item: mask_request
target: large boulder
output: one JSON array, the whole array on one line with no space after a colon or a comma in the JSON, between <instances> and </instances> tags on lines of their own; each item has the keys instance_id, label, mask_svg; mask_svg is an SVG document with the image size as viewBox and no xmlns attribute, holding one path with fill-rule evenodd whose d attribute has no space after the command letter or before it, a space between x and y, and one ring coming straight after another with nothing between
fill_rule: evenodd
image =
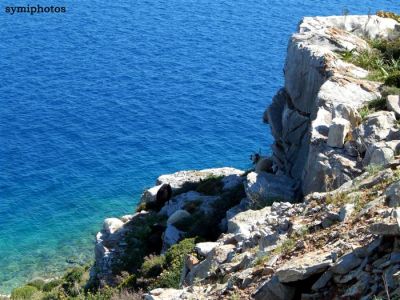
<instances>
[{"instance_id":1,"label":"large boulder","mask_svg":"<svg viewBox=\"0 0 400 300\"><path fill-rule=\"evenodd\" d=\"M106 232L104 233L113 234L115 233L123 227L124 223L120 219L116 218L107 218L106 220L105 218L103 225L103 230Z\"/></svg>"},{"instance_id":2,"label":"large boulder","mask_svg":"<svg viewBox=\"0 0 400 300\"><path fill-rule=\"evenodd\" d=\"M215 247L210 251L206 257L206 259L201 262L193 267L191 271L186 275L184 282L187 284L193 284L197 280L202 280L214 274L219 267L224 263L230 261L233 257L235 246L230 244L222 245Z\"/></svg>"},{"instance_id":3,"label":"large boulder","mask_svg":"<svg viewBox=\"0 0 400 300\"><path fill-rule=\"evenodd\" d=\"M281 266L276 272L276 275L281 283L286 283L300 281L308 278L313 275L321 273L325 271L333 263L332 258L330 253L318 252L310 252L302 257L288 261L285 265Z\"/></svg>"},{"instance_id":4,"label":"large boulder","mask_svg":"<svg viewBox=\"0 0 400 300\"><path fill-rule=\"evenodd\" d=\"M394 127L396 120L395 116L393 112L383 111L379 111L372 114L368 115L366 119L359 127L354 130L353 135L357 141L359 149L363 152L366 152L369 146L373 145L378 142L386 139Z\"/></svg>"},{"instance_id":5,"label":"large boulder","mask_svg":"<svg viewBox=\"0 0 400 300\"><path fill-rule=\"evenodd\" d=\"M260 206L277 201L287 201L291 202L295 201L297 197L296 193L297 185L296 181L288 177L283 175L281 176L263 172L258 173L252 172L247 175L247 180L245 184L245 189L247 197L250 201L250 202L255 204L255 206Z\"/></svg>"},{"instance_id":6,"label":"large boulder","mask_svg":"<svg viewBox=\"0 0 400 300\"><path fill-rule=\"evenodd\" d=\"M203 194L193 191L189 191L189 192L178 195L174 197L164 205L164 207L160 210L159 214L168 216L169 217L177 211L179 210L183 210L189 206L195 207L199 210L201 210L204 212L209 212L213 210L213 203L219 199L219 196L204 196Z\"/></svg>"},{"instance_id":7,"label":"large boulder","mask_svg":"<svg viewBox=\"0 0 400 300\"><path fill-rule=\"evenodd\" d=\"M397 181L393 183L387 188L385 193L388 205L390 206L388 207L399 207L400 205L400 181Z\"/></svg>"},{"instance_id":8,"label":"large boulder","mask_svg":"<svg viewBox=\"0 0 400 300\"><path fill-rule=\"evenodd\" d=\"M282 284L279 280L277 276L273 276L273 277L262 284L256 291L253 296L255 300L290 300L295 298L296 288L289 285Z\"/></svg>"},{"instance_id":9,"label":"large boulder","mask_svg":"<svg viewBox=\"0 0 400 300\"><path fill-rule=\"evenodd\" d=\"M233 168L225 167L223 168L214 168L210 169L198 170L180 171L172 174L168 174L158 177L156 184L158 185L165 184L169 184L174 192L183 189L186 187L190 187L197 184L206 179L210 177L216 177L237 176L241 176L244 172L240 170Z\"/></svg>"},{"instance_id":10,"label":"large boulder","mask_svg":"<svg viewBox=\"0 0 400 300\"><path fill-rule=\"evenodd\" d=\"M400 95L388 95L387 98L387 106L389 110L394 112L397 118L400 118Z\"/></svg>"},{"instance_id":11,"label":"large boulder","mask_svg":"<svg viewBox=\"0 0 400 300\"><path fill-rule=\"evenodd\" d=\"M345 139L350 129L350 123L349 121L342 118L336 118L332 120L332 124L329 128L328 140L327 143L330 147L343 148Z\"/></svg>"}]
</instances>

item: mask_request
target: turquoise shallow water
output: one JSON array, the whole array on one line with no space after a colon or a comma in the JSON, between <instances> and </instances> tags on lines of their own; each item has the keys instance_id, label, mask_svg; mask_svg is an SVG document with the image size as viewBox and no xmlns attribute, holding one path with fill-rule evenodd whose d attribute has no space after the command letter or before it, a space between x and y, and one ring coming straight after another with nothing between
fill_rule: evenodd
<instances>
[{"instance_id":1,"label":"turquoise shallow water","mask_svg":"<svg viewBox=\"0 0 400 300\"><path fill-rule=\"evenodd\" d=\"M132 1L122 0L117 3L97 0L67 1L61 3L67 6L67 13L62 15L6 15L3 6L0 15L0 100L0 293L7 293L13 287L34 277L56 275L71 264L91 260L94 236L105 217L126 214L133 211L142 190L152 184L158 175L184 169L229 166L244 168L249 166L248 154L259 149L266 153L272 140L268 130L261 122L262 112L282 82L282 71L287 41L302 16L340 14L345 10L355 14L382 9L400 10L399 1L381 0L350 1L338 0L236 1L176 0Z\"/></svg>"}]
</instances>

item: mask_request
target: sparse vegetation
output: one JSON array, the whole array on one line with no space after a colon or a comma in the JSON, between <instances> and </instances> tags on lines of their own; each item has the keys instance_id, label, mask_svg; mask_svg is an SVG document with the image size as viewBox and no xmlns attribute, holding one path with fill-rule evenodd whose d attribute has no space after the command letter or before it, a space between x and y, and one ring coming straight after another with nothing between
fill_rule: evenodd
<instances>
[{"instance_id":1,"label":"sparse vegetation","mask_svg":"<svg viewBox=\"0 0 400 300\"><path fill-rule=\"evenodd\" d=\"M386 110L386 98L380 97L382 98L378 98L369 102L365 105L359 110L360 115L363 120L370 114L374 113L374 112L382 110Z\"/></svg>"},{"instance_id":2,"label":"sparse vegetation","mask_svg":"<svg viewBox=\"0 0 400 300\"><path fill-rule=\"evenodd\" d=\"M369 41L371 49L358 52L356 50L348 51L344 51L340 53L342 59L364 69L369 71L368 79L378 81L384 82L385 85L400 88L400 38L392 40L378 39ZM395 13L391 15L398 17Z\"/></svg>"},{"instance_id":3,"label":"sparse vegetation","mask_svg":"<svg viewBox=\"0 0 400 300\"><path fill-rule=\"evenodd\" d=\"M216 195L222 192L223 184L222 182L223 176L218 176L210 175L205 179L201 181L200 182L196 189L197 192L207 195Z\"/></svg>"},{"instance_id":4,"label":"sparse vegetation","mask_svg":"<svg viewBox=\"0 0 400 300\"><path fill-rule=\"evenodd\" d=\"M370 176L372 176L378 174L379 172L383 170L383 166L381 165L371 164L369 165L365 168L366 173L367 171Z\"/></svg>"},{"instance_id":5,"label":"sparse vegetation","mask_svg":"<svg viewBox=\"0 0 400 300\"><path fill-rule=\"evenodd\" d=\"M35 287L34 286L26 285L27 286L20 287L13 290L11 294L11 299L14 300L23 300L40 299L40 294L39 296L40 291Z\"/></svg>"},{"instance_id":6,"label":"sparse vegetation","mask_svg":"<svg viewBox=\"0 0 400 300\"><path fill-rule=\"evenodd\" d=\"M377 14L378 16L386 18L390 18L395 20L400 23L400 15L397 14L393 12L385 11L378 11Z\"/></svg>"}]
</instances>

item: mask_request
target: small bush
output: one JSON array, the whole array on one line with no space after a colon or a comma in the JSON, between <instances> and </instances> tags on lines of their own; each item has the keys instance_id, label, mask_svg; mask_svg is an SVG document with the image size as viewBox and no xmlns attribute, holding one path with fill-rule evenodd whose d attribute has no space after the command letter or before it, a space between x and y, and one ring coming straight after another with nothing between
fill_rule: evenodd
<instances>
[{"instance_id":1,"label":"small bush","mask_svg":"<svg viewBox=\"0 0 400 300\"><path fill-rule=\"evenodd\" d=\"M396 71L391 74L388 75L384 82L386 84L384 85L393 86L399 88L400 88L400 71Z\"/></svg>"},{"instance_id":2,"label":"small bush","mask_svg":"<svg viewBox=\"0 0 400 300\"><path fill-rule=\"evenodd\" d=\"M359 112L362 119L364 120L368 115L377 111L385 110L387 109L386 104L386 98L378 98L369 102L360 109Z\"/></svg>"},{"instance_id":3,"label":"small bush","mask_svg":"<svg viewBox=\"0 0 400 300\"><path fill-rule=\"evenodd\" d=\"M400 15L397 14L393 12L385 11L379 11L375 14L377 14L377 16L385 18L390 18L395 20L400 23Z\"/></svg>"},{"instance_id":4,"label":"small bush","mask_svg":"<svg viewBox=\"0 0 400 300\"><path fill-rule=\"evenodd\" d=\"M39 290L43 290L45 284L46 284L44 280L42 279L36 279L32 281L27 284L28 286L32 286L37 288Z\"/></svg>"},{"instance_id":5,"label":"small bush","mask_svg":"<svg viewBox=\"0 0 400 300\"><path fill-rule=\"evenodd\" d=\"M164 265L166 261L164 256L162 255L158 255L160 256L151 256L145 259L143 263L141 268L141 272L143 276L148 278L151 277L156 277L162 272L163 268Z\"/></svg>"},{"instance_id":6,"label":"small bush","mask_svg":"<svg viewBox=\"0 0 400 300\"><path fill-rule=\"evenodd\" d=\"M41 300L57 300L62 299L62 297L64 296L60 295L59 291L53 291L45 293Z\"/></svg>"},{"instance_id":7,"label":"small bush","mask_svg":"<svg viewBox=\"0 0 400 300\"><path fill-rule=\"evenodd\" d=\"M25 286L17 288L14 289L11 294L11 299L14 300L30 300L35 298L35 293L36 295L39 291L36 287L28 285Z\"/></svg>"},{"instance_id":8,"label":"small bush","mask_svg":"<svg viewBox=\"0 0 400 300\"><path fill-rule=\"evenodd\" d=\"M381 92L382 96L386 98L389 95L400 95L400 88L399 88L392 86L384 86L381 88Z\"/></svg>"},{"instance_id":9,"label":"small bush","mask_svg":"<svg viewBox=\"0 0 400 300\"><path fill-rule=\"evenodd\" d=\"M155 213L148 213L136 218L130 222L127 234L125 240L127 243L127 248L120 262L113 265L113 270L114 274L119 274L123 271L126 271L130 273L136 272L141 266L145 256L151 254L152 250L152 226L156 224L165 224L165 217L160 216Z\"/></svg>"},{"instance_id":10,"label":"small bush","mask_svg":"<svg viewBox=\"0 0 400 300\"><path fill-rule=\"evenodd\" d=\"M60 279L54 279L50 281L45 283L42 288L43 291L48 292L52 291L53 289L62 284L63 281Z\"/></svg>"},{"instance_id":11,"label":"small bush","mask_svg":"<svg viewBox=\"0 0 400 300\"><path fill-rule=\"evenodd\" d=\"M205 179L200 182L196 189L197 192L207 195L216 195L220 193L221 193L223 186L222 180L223 176L217 176L211 175Z\"/></svg>"},{"instance_id":12,"label":"small bush","mask_svg":"<svg viewBox=\"0 0 400 300\"><path fill-rule=\"evenodd\" d=\"M179 288L180 279L182 270L184 265L184 261L187 255L193 252L195 244L195 239L193 238L183 240L179 243L172 246L165 254L165 266L163 271L152 285L151 288L161 287L164 288Z\"/></svg>"}]
</instances>

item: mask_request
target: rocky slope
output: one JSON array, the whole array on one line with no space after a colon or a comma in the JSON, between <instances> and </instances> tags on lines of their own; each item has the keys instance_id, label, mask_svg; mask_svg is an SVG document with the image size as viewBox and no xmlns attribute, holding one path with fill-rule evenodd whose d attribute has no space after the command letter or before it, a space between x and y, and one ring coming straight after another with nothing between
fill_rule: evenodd
<instances>
[{"instance_id":1,"label":"rocky slope","mask_svg":"<svg viewBox=\"0 0 400 300\"><path fill-rule=\"evenodd\" d=\"M231 168L223 168L181 172L160 176L153 187L145 191L135 213L118 218L107 218L96 238L95 265L73 268L62 277L50 280L37 279L13 291L11 299L155 299L381 299L400 299L400 58L400 15L379 12L378 16L352 16L304 18L289 42L284 72L285 83L264 113L264 121L269 124L275 140L271 157L253 156L254 169L246 172Z\"/></svg>"},{"instance_id":2,"label":"rocky slope","mask_svg":"<svg viewBox=\"0 0 400 300\"><path fill-rule=\"evenodd\" d=\"M123 217L106 219L102 230L96 237L96 261L91 270L91 284L98 287L113 286L131 289L148 289L145 299L370 299L377 297L395 299L400 297L400 160L399 95L382 96L382 83L369 80L371 72L343 60L343 53L360 53L372 51L368 39L393 39L399 37L400 25L394 19L375 16L305 17L300 24L298 32L290 38L284 71L285 85L276 95L264 115L275 139L272 158L255 156L255 170L246 173L232 168L211 169L199 171L185 171L159 177L154 187L144 192L137 213ZM384 103L382 110L361 115L359 110L375 102Z\"/></svg>"}]
</instances>

